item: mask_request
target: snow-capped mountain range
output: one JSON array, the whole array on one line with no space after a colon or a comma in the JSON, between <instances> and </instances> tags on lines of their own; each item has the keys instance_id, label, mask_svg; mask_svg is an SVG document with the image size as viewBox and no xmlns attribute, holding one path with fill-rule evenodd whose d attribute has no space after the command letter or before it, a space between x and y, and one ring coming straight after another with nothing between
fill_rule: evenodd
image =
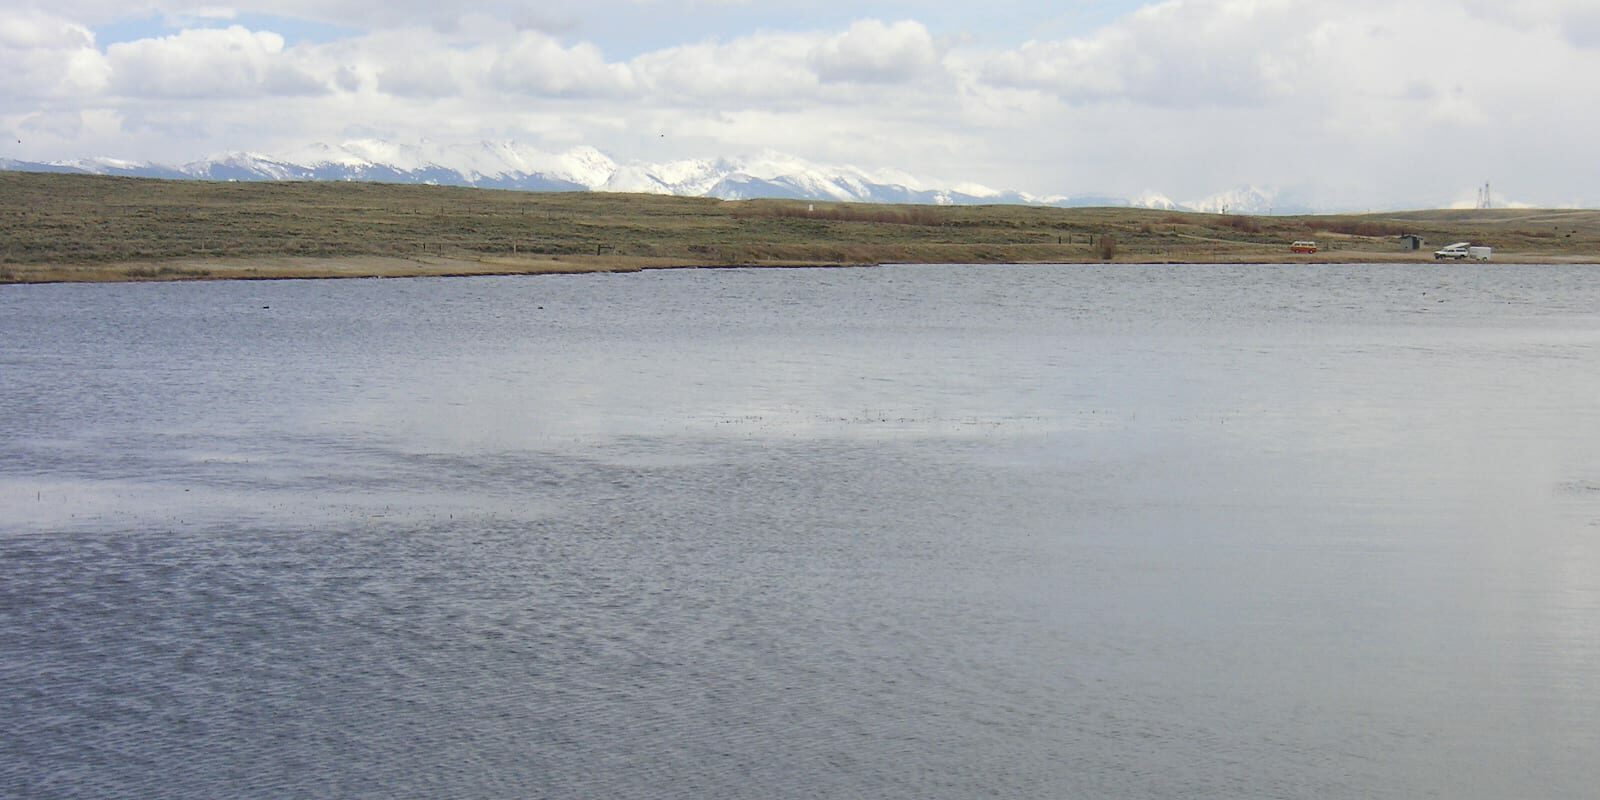
<instances>
[{"instance_id":1,"label":"snow-capped mountain range","mask_svg":"<svg viewBox=\"0 0 1600 800\"><path fill-rule=\"evenodd\" d=\"M934 185L903 172L822 165L772 151L745 157L682 160L660 163L618 162L593 147L577 147L555 154L508 141L482 142L474 145L402 144L364 138L336 145L316 144L281 155L229 153L181 165L99 158L69 161L31 162L0 159L0 169L226 181L312 180L434 184L531 191L586 191L629 192L736 199L777 198L825 201L954 205L979 204L1026 204L1065 207L1112 206L1241 213L1299 210L1283 207L1274 191L1249 186L1183 204L1151 191L1133 198L1097 194L1038 196L968 184L945 187Z\"/></svg>"}]
</instances>

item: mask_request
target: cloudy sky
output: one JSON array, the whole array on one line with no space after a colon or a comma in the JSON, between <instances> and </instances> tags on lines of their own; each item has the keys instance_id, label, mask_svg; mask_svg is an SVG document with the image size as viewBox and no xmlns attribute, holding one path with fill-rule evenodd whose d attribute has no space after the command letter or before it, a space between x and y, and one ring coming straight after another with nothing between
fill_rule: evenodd
<instances>
[{"instance_id":1,"label":"cloudy sky","mask_svg":"<svg viewBox=\"0 0 1600 800\"><path fill-rule=\"evenodd\" d=\"M1244 184L1275 185L1325 207L1437 206L1472 200L1481 183L1492 180L1498 200L1556 206L1600 206L1600 0L864 0L836 4L787 0L495 0L452 7L429 0L246 0L230 5L168 0L0 0L0 157L37 160L100 156L180 162L235 149L280 153L312 143L376 137L398 142L512 140L554 151L587 143L621 160L651 161L777 151L824 163L900 170L944 184L967 182L1044 194L1159 192L1183 201Z\"/></svg>"}]
</instances>

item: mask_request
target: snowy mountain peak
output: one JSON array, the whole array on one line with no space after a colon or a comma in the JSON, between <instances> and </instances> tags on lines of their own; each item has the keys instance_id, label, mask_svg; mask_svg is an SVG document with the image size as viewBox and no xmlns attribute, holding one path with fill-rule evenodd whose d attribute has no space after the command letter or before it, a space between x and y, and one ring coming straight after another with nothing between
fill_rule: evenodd
<instances>
[{"instance_id":1,"label":"snowy mountain peak","mask_svg":"<svg viewBox=\"0 0 1600 800\"><path fill-rule=\"evenodd\" d=\"M331 164L345 166L369 166L373 161L358 154L354 148L350 148L348 144L338 147L322 143L316 143L296 150L286 156L286 159L311 166Z\"/></svg>"},{"instance_id":2,"label":"snowy mountain peak","mask_svg":"<svg viewBox=\"0 0 1600 800\"><path fill-rule=\"evenodd\" d=\"M184 179L247 181L319 180L441 184L534 191L609 191L738 199L777 198L820 201L955 205L1007 203L1069 207L1106 206L1251 214L1286 210L1277 189L1244 186L1182 205L1152 190L1131 198L1102 194L1035 196L968 183L940 186L900 171L817 164L792 155L768 150L740 156L673 160L659 163L619 162L592 146L576 146L556 154L507 139L447 144L431 142L400 143L374 138L357 138L334 144L314 143L279 155L233 151L179 166L101 158L46 163L0 162L0 169L55 171Z\"/></svg>"},{"instance_id":3,"label":"snowy mountain peak","mask_svg":"<svg viewBox=\"0 0 1600 800\"><path fill-rule=\"evenodd\" d=\"M569 149L558 156L560 171L566 178L591 190L597 189L605 184L618 169L616 162L595 148L586 145Z\"/></svg>"},{"instance_id":4,"label":"snowy mountain peak","mask_svg":"<svg viewBox=\"0 0 1600 800\"><path fill-rule=\"evenodd\" d=\"M232 152L210 157L204 160L184 165L178 170L195 178L218 180L272 180L276 181L306 179L305 168L264 154L249 152Z\"/></svg>"},{"instance_id":5,"label":"snowy mountain peak","mask_svg":"<svg viewBox=\"0 0 1600 800\"><path fill-rule=\"evenodd\" d=\"M1279 192L1276 188L1245 185L1230 190L1211 195L1200 200L1188 202L1185 206L1196 211L1227 214L1264 214L1271 213L1277 204Z\"/></svg>"},{"instance_id":6,"label":"snowy mountain peak","mask_svg":"<svg viewBox=\"0 0 1600 800\"><path fill-rule=\"evenodd\" d=\"M1130 204L1135 207L1157 210L1166 210L1173 211L1183 209L1181 205L1164 195L1153 191L1146 191L1131 199Z\"/></svg>"}]
</instances>

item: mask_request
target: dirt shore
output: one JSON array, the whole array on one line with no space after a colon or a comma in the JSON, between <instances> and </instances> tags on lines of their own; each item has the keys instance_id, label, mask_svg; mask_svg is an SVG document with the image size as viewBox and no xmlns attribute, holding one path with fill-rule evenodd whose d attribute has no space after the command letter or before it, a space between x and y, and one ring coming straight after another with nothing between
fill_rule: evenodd
<instances>
[{"instance_id":1,"label":"dirt shore","mask_svg":"<svg viewBox=\"0 0 1600 800\"><path fill-rule=\"evenodd\" d=\"M354 256L325 257L252 257L208 258L204 257L78 265L10 265L0 269L0 283L71 283L203 280L264 280L380 278L607 273L627 273L653 269L722 268L740 265L701 263L666 258L567 256L483 258ZM767 268L867 266L832 262L785 262L750 265Z\"/></svg>"},{"instance_id":2,"label":"dirt shore","mask_svg":"<svg viewBox=\"0 0 1600 800\"><path fill-rule=\"evenodd\" d=\"M260 257L192 258L82 265L9 265L0 271L0 284L77 283L212 280L332 279L607 273L627 273L647 270L745 267L758 268L810 268L878 266L874 264L809 261L790 261L743 264L696 262L680 259L613 256L485 257L481 258L346 256L338 257ZM1439 263L1443 269L1456 264L1408 254L1346 251L1334 253L1279 258L1240 256L1199 261L1175 259L1120 259L1109 262L1093 259L1028 262L1038 264L1188 264L1197 266L1235 264ZM1538 254L1499 254L1495 264L1600 264L1600 259Z\"/></svg>"}]
</instances>

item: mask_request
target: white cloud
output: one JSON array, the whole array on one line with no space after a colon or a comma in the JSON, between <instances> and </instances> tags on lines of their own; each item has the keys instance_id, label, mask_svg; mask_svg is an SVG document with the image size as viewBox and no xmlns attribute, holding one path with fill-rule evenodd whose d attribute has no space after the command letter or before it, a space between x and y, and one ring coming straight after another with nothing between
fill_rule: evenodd
<instances>
[{"instance_id":1,"label":"white cloud","mask_svg":"<svg viewBox=\"0 0 1600 800\"><path fill-rule=\"evenodd\" d=\"M1231 184L1254 182L1323 187L1323 194L1354 204L1432 204L1489 175L1509 175L1531 187L1600 182L1577 132L1600 125L1600 110L1571 100L1600 92L1600 52L1575 46L1570 21L1579 4L1553 1L1537 16L1519 12L1516 21L1474 12L1457 0L1318 2L1314 0L1172 0L1144 9L1091 34L991 53L977 63L980 79L990 87L1032 92L1060 104L1040 117L1078 132L1058 153L1082 181L1124 191L1155 184L1175 194L1196 196Z\"/></svg>"},{"instance_id":2,"label":"white cloud","mask_svg":"<svg viewBox=\"0 0 1600 800\"><path fill-rule=\"evenodd\" d=\"M0 70L0 97L42 98L92 94L103 86L107 78L107 72L94 45L94 36L86 27L66 20L42 14L0 14L0 62L7 66Z\"/></svg>"},{"instance_id":3,"label":"white cloud","mask_svg":"<svg viewBox=\"0 0 1600 800\"><path fill-rule=\"evenodd\" d=\"M94 41L93 34L84 26L59 18L34 13L30 14L9 14L0 16L0 48L15 51L38 50L60 50L91 47Z\"/></svg>"},{"instance_id":4,"label":"white cloud","mask_svg":"<svg viewBox=\"0 0 1600 800\"><path fill-rule=\"evenodd\" d=\"M1072 102L1126 100L1168 107L1260 105L1294 93L1301 67L1320 50L1317 14L1307 18L1305 4L1289 0L1224 0L1218 3L1175 0L1144 8L1123 21L1086 38L1032 43L998 55L983 69L985 79L998 85L1044 89Z\"/></svg>"},{"instance_id":5,"label":"white cloud","mask_svg":"<svg viewBox=\"0 0 1600 800\"><path fill-rule=\"evenodd\" d=\"M1582 7L1567 9L1560 21L1561 29L1567 40L1578 47L1600 49L1600 5L1586 4Z\"/></svg>"},{"instance_id":6,"label":"white cloud","mask_svg":"<svg viewBox=\"0 0 1600 800\"><path fill-rule=\"evenodd\" d=\"M668 48L641 55L631 62L648 96L659 102L676 98L696 103L707 102L737 106L777 102L788 104L814 95L818 86L817 77L806 62L808 54L816 45L815 37L801 34L757 34L725 43L711 41Z\"/></svg>"},{"instance_id":7,"label":"white cloud","mask_svg":"<svg viewBox=\"0 0 1600 800\"><path fill-rule=\"evenodd\" d=\"M191 29L172 36L110 45L105 54L112 73L110 91L122 95L167 98L191 98L318 94L328 91L327 82L307 72L284 47L283 37L273 32L254 32L237 25L222 29Z\"/></svg>"},{"instance_id":8,"label":"white cloud","mask_svg":"<svg viewBox=\"0 0 1600 800\"><path fill-rule=\"evenodd\" d=\"M535 31L526 31L519 34L513 43L499 55L490 71L490 78L497 87L518 94L561 96L598 96L626 94L634 87L634 79L627 65L607 63L599 49L587 43L566 47L549 35Z\"/></svg>"},{"instance_id":9,"label":"white cloud","mask_svg":"<svg viewBox=\"0 0 1600 800\"><path fill-rule=\"evenodd\" d=\"M494 53L483 48L469 48L453 46L442 40L440 33L427 29L408 29L374 34L357 40L319 48L317 52L324 58L337 66L346 86L369 87L375 92L401 98L447 98L467 94L483 83L494 61Z\"/></svg>"},{"instance_id":10,"label":"white cloud","mask_svg":"<svg viewBox=\"0 0 1600 800\"><path fill-rule=\"evenodd\" d=\"M1500 0L1461 0L1463 8L1466 12L1493 25L1506 26L1523 31L1542 29L1556 31L1570 43L1580 47L1600 47L1600 7L1591 0L1519 0L1515 2L1504 2Z\"/></svg>"},{"instance_id":11,"label":"white cloud","mask_svg":"<svg viewBox=\"0 0 1600 800\"><path fill-rule=\"evenodd\" d=\"M895 83L911 80L933 68L938 63L939 56L932 37L923 25L914 21L901 21L889 24L870 19L853 23L846 31L828 38L809 53L809 61L819 78L825 81L876 83Z\"/></svg>"}]
</instances>

